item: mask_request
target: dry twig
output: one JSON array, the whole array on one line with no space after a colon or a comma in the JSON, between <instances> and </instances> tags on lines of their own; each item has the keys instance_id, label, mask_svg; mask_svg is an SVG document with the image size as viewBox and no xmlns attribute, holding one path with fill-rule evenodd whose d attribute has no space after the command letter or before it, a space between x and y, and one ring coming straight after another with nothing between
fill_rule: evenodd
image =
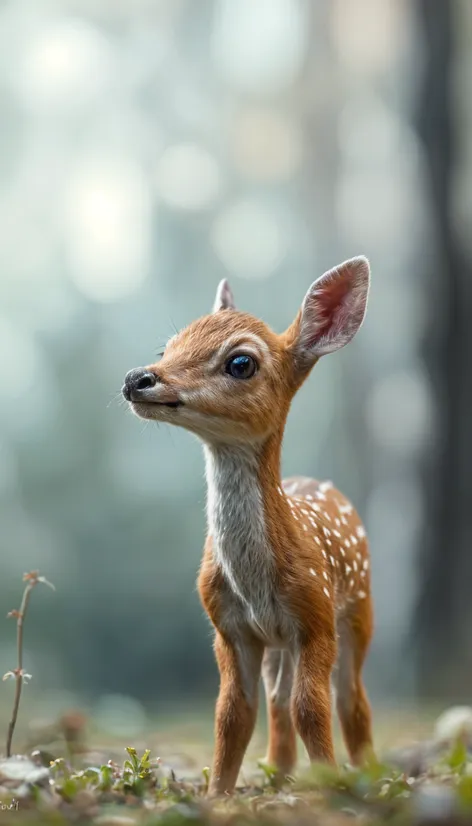
<instances>
[{"instance_id":1,"label":"dry twig","mask_svg":"<svg viewBox=\"0 0 472 826\"><path fill-rule=\"evenodd\" d=\"M32 676L23 670L23 632L24 622L32 590L37 584L41 583L47 585L55 590L54 586L44 577L39 575L39 571L32 571L23 575L23 581L27 583L23 595L21 605L19 610L14 609L8 613L7 617L13 617L17 619L17 643L18 665L14 670L6 672L3 678L4 681L8 679L15 679L16 683L14 700L11 720L8 727L6 746L6 753L7 757L11 757L11 748L13 736L17 720L23 683L27 683Z\"/></svg>"}]
</instances>

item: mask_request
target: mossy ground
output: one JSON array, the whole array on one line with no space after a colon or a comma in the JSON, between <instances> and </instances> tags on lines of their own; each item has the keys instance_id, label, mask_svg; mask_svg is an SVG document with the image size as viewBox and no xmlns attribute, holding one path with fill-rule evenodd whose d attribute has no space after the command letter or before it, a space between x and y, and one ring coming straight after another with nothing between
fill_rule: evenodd
<instances>
[{"instance_id":1,"label":"mossy ground","mask_svg":"<svg viewBox=\"0 0 472 826\"><path fill-rule=\"evenodd\" d=\"M258 730L249 749L236 794L231 798L209 801L206 794L211 748L211 724L207 717L183 715L179 721L170 720L131 744L109 737L87 725L87 746L60 738L25 750L24 758L0 763L0 821L18 825L37 822L53 826L72 823L94 823L103 826L131 826L135 824L178 826L185 823L200 824L333 824L359 822L363 824L472 823L472 755L464 739L437 748L427 737L432 731L431 717L397 712L377 715L378 752L386 757L357 771L342 764L336 770L321 766L310 769L302 757L296 778L289 778L281 788L276 788L270 767L258 765L257 758L264 753L265 733L263 727ZM338 755L343 759L342 747L338 741Z\"/></svg>"}]
</instances>

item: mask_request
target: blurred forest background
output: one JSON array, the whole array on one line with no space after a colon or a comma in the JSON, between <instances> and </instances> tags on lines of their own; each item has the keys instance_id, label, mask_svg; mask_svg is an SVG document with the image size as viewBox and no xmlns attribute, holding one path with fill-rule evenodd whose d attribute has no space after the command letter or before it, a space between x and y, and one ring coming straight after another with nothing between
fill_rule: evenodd
<instances>
[{"instance_id":1,"label":"blurred forest background","mask_svg":"<svg viewBox=\"0 0 472 826\"><path fill-rule=\"evenodd\" d=\"M324 270L360 252L370 257L373 275L371 298L364 330L347 350L322 362L294 402L286 436L283 471L330 478L352 498L366 522L371 541L377 630L367 668L368 687L377 704L414 703L425 697L446 702L472 696L472 261L472 3L464 0L84 0L5 0L0 5L0 512L1 552L0 617L19 604L22 572L37 568L56 584L57 592L36 591L26 632L25 667L34 677L27 690L40 707L77 704L138 719L180 703L184 707L214 699L217 683L209 628L196 595L195 581L205 531L203 462L199 443L186 433L139 423L118 401L126 370L149 361L173 331L210 309L219 279L229 277L239 305L281 331L291 322L309 284ZM14 625L0 620L0 658L4 672L16 665Z\"/></svg>"}]
</instances>

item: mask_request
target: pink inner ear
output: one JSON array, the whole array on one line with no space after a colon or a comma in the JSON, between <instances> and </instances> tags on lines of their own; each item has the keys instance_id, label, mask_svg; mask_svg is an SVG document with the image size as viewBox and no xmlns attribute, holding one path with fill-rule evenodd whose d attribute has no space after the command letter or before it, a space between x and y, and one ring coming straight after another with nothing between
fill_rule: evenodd
<instances>
[{"instance_id":1,"label":"pink inner ear","mask_svg":"<svg viewBox=\"0 0 472 826\"><path fill-rule=\"evenodd\" d=\"M302 308L300 343L303 349L318 357L335 351L346 345L353 337L361 325L365 314L369 284L369 265L365 258L359 257L345 262L322 276L312 285Z\"/></svg>"},{"instance_id":2,"label":"pink inner ear","mask_svg":"<svg viewBox=\"0 0 472 826\"><path fill-rule=\"evenodd\" d=\"M316 323L310 343L313 344L329 332L334 325L337 329L341 329L348 320L349 310L346 306L345 299L351 290L352 286L349 279L340 277L336 278L327 278L327 282L314 292L311 304L316 306Z\"/></svg>"}]
</instances>

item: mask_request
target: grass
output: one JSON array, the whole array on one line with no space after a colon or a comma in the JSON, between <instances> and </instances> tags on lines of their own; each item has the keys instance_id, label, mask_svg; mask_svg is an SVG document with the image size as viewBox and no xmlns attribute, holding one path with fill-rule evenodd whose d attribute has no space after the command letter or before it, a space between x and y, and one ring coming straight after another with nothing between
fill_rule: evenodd
<instances>
[{"instance_id":1,"label":"grass","mask_svg":"<svg viewBox=\"0 0 472 826\"><path fill-rule=\"evenodd\" d=\"M258 728L248 753L235 796L221 800L207 801L208 763L211 752L211 728L207 717L169 721L159 731L147 735L148 748L127 746L115 738L111 738L85 724L85 719L72 713L61 718L56 740L38 749L29 749L23 756L0 760L0 821L18 825L40 822L46 826L59 826L72 823L93 823L99 826L130 826L134 824L172 826L215 824L234 826L246 824L347 824L357 821L363 824L463 823L472 822L472 757L462 736L451 744L433 749L426 740L418 741L426 756L420 772L413 770L404 749L411 738L431 731L429 720L378 714L379 741L396 745L395 761L369 764L358 771L344 765L335 770L324 766L308 767L303 758L296 778L289 778L282 789L275 788L273 770L257 763L265 742L264 727ZM399 726L408 732L408 737L398 737Z\"/></svg>"}]
</instances>

